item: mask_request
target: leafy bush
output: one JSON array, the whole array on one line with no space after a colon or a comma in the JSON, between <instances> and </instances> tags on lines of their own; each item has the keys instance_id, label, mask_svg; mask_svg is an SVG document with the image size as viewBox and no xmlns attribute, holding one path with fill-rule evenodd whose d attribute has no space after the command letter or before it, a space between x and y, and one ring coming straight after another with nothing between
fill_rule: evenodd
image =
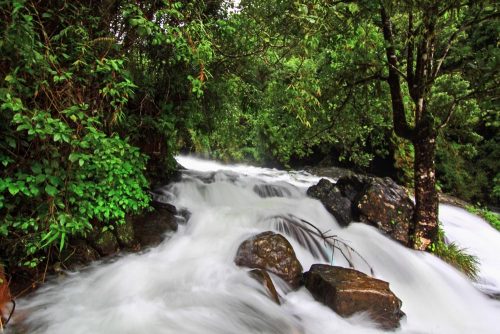
<instances>
[{"instance_id":1,"label":"leafy bush","mask_svg":"<svg viewBox=\"0 0 500 334\"><path fill-rule=\"evenodd\" d=\"M144 175L146 157L113 130L123 119L124 110L136 87L125 69L126 57L118 52L114 39L106 36L107 31L97 29L105 18L94 16L92 5L78 2L59 2L27 4L23 1L0 1L0 24L3 34L0 44L0 76L3 80L0 85L0 207L0 251L13 264L34 267L41 262L53 245L62 250L71 236L84 235L97 223L107 226L123 222L126 214L140 211L149 205L148 183Z\"/></svg>"}]
</instances>

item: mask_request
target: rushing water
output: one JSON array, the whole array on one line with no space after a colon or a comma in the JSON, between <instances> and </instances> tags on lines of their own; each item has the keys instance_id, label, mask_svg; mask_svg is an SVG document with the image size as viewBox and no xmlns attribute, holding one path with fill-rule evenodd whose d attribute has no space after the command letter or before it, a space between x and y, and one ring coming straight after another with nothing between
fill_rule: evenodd
<instances>
[{"instance_id":1,"label":"rushing water","mask_svg":"<svg viewBox=\"0 0 500 334\"><path fill-rule=\"evenodd\" d=\"M87 270L72 274L61 282L52 282L33 297L19 302L21 311L29 314L30 333L70 334L89 333L117 334L130 333L188 333L192 334L273 333L375 333L379 332L365 315L361 314L348 319L341 318L328 308L315 301L304 287L292 292L277 277L273 278L283 299L282 306L277 305L266 296L261 285L247 275L248 269L238 267L232 262L238 246L246 238L260 232L277 228L276 221L270 217L292 215L313 223L322 230L336 235L358 251L374 270L375 276L389 282L391 288L403 302L403 310L407 315L399 331L403 333L496 333L500 316L500 302L486 297L479 289L495 294L500 292L500 234L476 217L453 207L441 206L441 215L448 237L467 247L482 260L481 280L475 285L453 268L429 254L410 250L389 239L370 226L355 223L341 229L318 201L305 197L306 188L320 179L303 172L290 173L246 166L224 166L214 162L179 156L178 161L188 169L182 181L164 189L166 198L179 208L185 208L191 212L190 219L159 246L144 253L124 256L111 263L98 264ZM314 263L322 262L293 239L289 238L305 271ZM353 257L356 269L369 273L369 267L359 258ZM332 260L335 265L347 265L341 256Z\"/></svg>"}]
</instances>

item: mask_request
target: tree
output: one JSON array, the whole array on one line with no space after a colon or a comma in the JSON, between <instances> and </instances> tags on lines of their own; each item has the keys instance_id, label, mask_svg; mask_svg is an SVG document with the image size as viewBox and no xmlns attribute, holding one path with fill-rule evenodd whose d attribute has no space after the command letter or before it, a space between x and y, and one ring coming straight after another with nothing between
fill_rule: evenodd
<instances>
[{"instance_id":1,"label":"tree","mask_svg":"<svg viewBox=\"0 0 500 334\"><path fill-rule=\"evenodd\" d=\"M455 51L454 46L467 31L473 29L485 21L499 17L494 4L488 1L452 1L448 2L432 1L410 1L404 3L403 10L396 14L392 2L381 1L379 5L381 28L386 45L387 82L390 88L394 130L398 136L411 141L415 149L414 180L416 207L415 217L414 248L424 250L436 237L438 226L438 196L436 188L436 171L435 167L436 141L440 130L447 125L458 108L462 107L483 87L468 87L468 83L461 78L459 63L455 58L455 64L447 64L446 60ZM440 103L433 89L440 84L449 88L446 100ZM400 26L395 29L393 17L397 15L404 15L404 20L398 18L400 22L406 21L406 30ZM411 104L405 101L404 88L411 99ZM453 85L460 88L455 91ZM400 59L404 55L406 60Z\"/></svg>"}]
</instances>

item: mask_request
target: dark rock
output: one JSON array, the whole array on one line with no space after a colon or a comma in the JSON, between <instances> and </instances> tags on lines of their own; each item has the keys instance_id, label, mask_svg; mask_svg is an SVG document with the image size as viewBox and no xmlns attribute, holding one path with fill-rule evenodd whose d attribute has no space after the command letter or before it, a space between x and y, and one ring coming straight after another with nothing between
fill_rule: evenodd
<instances>
[{"instance_id":1,"label":"dark rock","mask_svg":"<svg viewBox=\"0 0 500 334\"><path fill-rule=\"evenodd\" d=\"M120 246L120 247L130 249L134 248L135 244L136 244L134 230L132 222L129 220L125 220L124 224L119 224L115 226L114 232L117 240Z\"/></svg>"},{"instance_id":2,"label":"dark rock","mask_svg":"<svg viewBox=\"0 0 500 334\"><path fill-rule=\"evenodd\" d=\"M191 218L191 213L188 209L184 208L182 208L178 210L178 214L175 217L177 218L177 222L180 224L188 223L186 222Z\"/></svg>"},{"instance_id":3,"label":"dark rock","mask_svg":"<svg viewBox=\"0 0 500 334\"><path fill-rule=\"evenodd\" d=\"M240 266L244 266L252 268L264 269L280 277L294 288L297 288L300 284L302 272L302 267L296 256L292 247L286 238L279 234L272 232L264 232L244 241L239 247L235 259L235 263Z\"/></svg>"},{"instance_id":4,"label":"dark rock","mask_svg":"<svg viewBox=\"0 0 500 334\"><path fill-rule=\"evenodd\" d=\"M465 209L469 206L471 205L471 204L465 201L451 195L442 193L439 193L439 203L442 204L447 204L459 207ZM489 208L494 211L495 211L494 208Z\"/></svg>"},{"instance_id":5,"label":"dark rock","mask_svg":"<svg viewBox=\"0 0 500 334\"><path fill-rule=\"evenodd\" d=\"M377 178L373 178L369 185L359 198L356 205L359 212L360 220L374 225L379 229L404 245L409 246L409 238L413 223L414 204L407 194L404 188L396 184L392 179L388 178L383 179Z\"/></svg>"},{"instance_id":6,"label":"dark rock","mask_svg":"<svg viewBox=\"0 0 500 334\"><path fill-rule=\"evenodd\" d=\"M112 231L108 229L109 230L102 231L102 229L96 227L91 235L92 235L91 239L89 240L93 248L102 256L108 256L116 253L119 249L119 245L117 240L115 236Z\"/></svg>"},{"instance_id":7,"label":"dark rock","mask_svg":"<svg viewBox=\"0 0 500 334\"><path fill-rule=\"evenodd\" d=\"M371 178L370 177L354 174L344 177L338 179L337 183L335 184L338 188L344 197L348 198L351 202L355 202L360 194L367 186L370 182Z\"/></svg>"},{"instance_id":8,"label":"dark rock","mask_svg":"<svg viewBox=\"0 0 500 334\"><path fill-rule=\"evenodd\" d=\"M264 270L260 269L254 269L249 272L250 276L259 282L265 287L269 297L279 305L281 304L280 301L279 296L268 272Z\"/></svg>"},{"instance_id":9,"label":"dark rock","mask_svg":"<svg viewBox=\"0 0 500 334\"><path fill-rule=\"evenodd\" d=\"M142 215L132 216L127 218L132 224L136 241L143 247L146 247L158 245L164 238L166 233L177 230L177 221L171 205L167 206L159 206L152 211L143 213Z\"/></svg>"},{"instance_id":10,"label":"dark rock","mask_svg":"<svg viewBox=\"0 0 500 334\"><path fill-rule=\"evenodd\" d=\"M157 201L153 201L151 204L155 209L160 210L165 210L169 212L174 215L177 214L177 210L175 206L169 203L161 202Z\"/></svg>"},{"instance_id":11,"label":"dark rock","mask_svg":"<svg viewBox=\"0 0 500 334\"><path fill-rule=\"evenodd\" d=\"M341 226L347 226L352 220L352 203L348 198L344 197L338 188L332 183L326 179L321 179L318 184L310 187L307 191L308 195L321 201L324 206L336 219Z\"/></svg>"},{"instance_id":12,"label":"dark rock","mask_svg":"<svg viewBox=\"0 0 500 334\"><path fill-rule=\"evenodd\" d=\"M66 269L73 270L87 265L94 261L98 260L100 257L99 253L93 248L89 244L87 241L80 239L76 239L70 241L67 247L61 252L60 256L60 260Z\"/></svg>"},{"instance_id":13,"label":"dark rock","mask_svg":"<svg viewBox=\"0 0 500 334\"><path fill-rule=\"evenodd\" d=\"M318 166L320 167L309 167L305 168L306 171L314 175L316 175L322 177L327 177L335 180L336 179L355 174L352 171L344 168L329 166L331 167L324 167Z\"/></svg>"},{"instance_id":14,"label":"dark rock","mask_svg":"<svg viewBox=\"0 0 500 334\"><path fill-rule=\"evenodd\" d=\"M387 282L370 277L365 274L352 269L319 264L314 264L309 271L304 274L305 286L311 292L315 299L323 303L343 317L348 317L358 312L367 312L375 322L379 324L381 328L389 330L398 328L400 319L405 315L401 310L401 300L390 290Z\"/></svg>"},{"instance_id":15,"label":"dark rock","mask_svg":"<svg viewBox=\"0 0 500 334\"><path fill-rule=\"evenodd\" d=\"M403 187L399 186L390 178L379 178L352 174L341 178L334 184L325 179L321 179L318 184L309 188L307 194L312 197L319 199L328 211L333 214L339 223L344 226L355 220L375 226L390 237L406 246L410 246L410 236L413 230L413 220L414 204Z\"/></svg>"}]
</instances>

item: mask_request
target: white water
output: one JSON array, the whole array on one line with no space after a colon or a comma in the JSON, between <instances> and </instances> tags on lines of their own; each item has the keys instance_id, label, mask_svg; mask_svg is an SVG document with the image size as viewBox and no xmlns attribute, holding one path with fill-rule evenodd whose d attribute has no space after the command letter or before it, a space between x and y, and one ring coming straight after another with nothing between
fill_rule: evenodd
<instances>
[{"instance_id":1,"label":"white water","mask_svg":"<svg viewBox=\"0 0 500 334\"><path fill-rule=\"evenodd\" d=\"M187 208L192 214L188 222L159 246L145 253L125 256L112 263L101 264L44 288L33 298L19 302L19 308L29 314L30 333L70 334L89 333L115 334L132 333L187 333L191 334L268 333L375 333L379 332L363 314L349 319L341 318L328 308L315 301L304 287L292 293L274 276L275 282L284 301L280 307L269 299L260 285L247 275L247 269L237 267L232 261L239 245L248 236L274 228L270 217L289 214L313 223L324 231L330 230L357 250L373 267L376 277L388 281L391 288L403 302L403 310L407 316L402 322L401 333L496 333L500 312L500 302L488 298L459 272L431 255L406 249L382 235L375 229L363 224L353 224L342 230L319 202L305 196L306 188L320 179L301 172L292 173L245 166L225 166L212 162L179 156L179 162L191 170L181 182L168 189L167 195L177 207ZM450 239L470 248L482 261L480 287L492 292L500 292L500 267L498 261L500 234L475 217L452 207L444 206L440 213ZM321 262L289 237L303 268L307 271L311 264ZM260 198L252 188L267 183L277 185L275 191L287 196ZM368 272L368 267L358 258L354 257L356 269ZM347 265L341 258L333 259L335 265Z\"/></svg>"}]
</instances>

